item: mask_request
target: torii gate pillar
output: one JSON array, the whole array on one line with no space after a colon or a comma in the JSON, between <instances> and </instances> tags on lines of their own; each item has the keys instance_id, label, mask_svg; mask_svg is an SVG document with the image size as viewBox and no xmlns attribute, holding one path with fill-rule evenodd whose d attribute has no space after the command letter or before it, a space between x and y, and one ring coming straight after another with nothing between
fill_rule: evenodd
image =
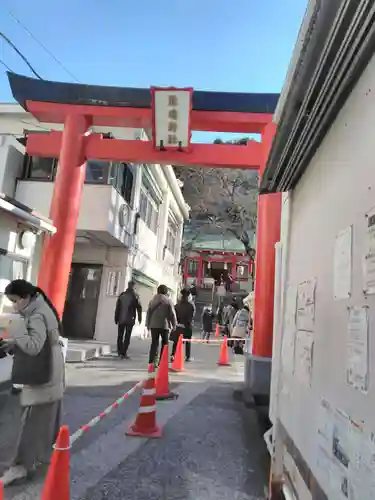
<instances>
[{"instance_id":1,"label":"torii gate pillar","mask_svg":"<svg viewBox=\"0 0 375 500\"><path fill-rule=\"evenodd\" d=\"M86 163L83 146L88 124L86 116L70 114L66 118L62 138L61 149L59 157L59 166L53 192L50 215L57 229L56 234L51 237L47 236L43 246L40 269L38 277L38 286L45 291L61 317L63 313L75 243L76 231L85 177Z\"/></svg>"},{"instance_id":2,"label":"torii gate pillar","mask_svg":"<svg viewBox=\"0 0 375 500\"><path fill-rule=\"evenodd\" d=\"M275 245L280 239L281 209L281 193L261 195L258 202L257 233L256 268L254 307L254 328L252 348L252 355L264 358L272 358L274 306L275 257ZM271 122L263 128L262 137L263 158L260 167L260 178L265 168L271 148L274 135L276 131L276 126Z\"/></svg>"}]
</instances>

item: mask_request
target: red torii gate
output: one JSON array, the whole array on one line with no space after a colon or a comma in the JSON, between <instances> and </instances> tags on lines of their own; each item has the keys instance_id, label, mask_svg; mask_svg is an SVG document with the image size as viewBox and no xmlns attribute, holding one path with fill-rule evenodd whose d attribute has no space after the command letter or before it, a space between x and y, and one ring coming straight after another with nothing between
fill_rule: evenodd
<instances>
[{"instance_id":1,"label":"red torii gate","mask_svg":"<svg viewBox=\"0 0 375 500\"><path fill-rule=\"evenodd\" d=\"M262 176L275 132L272 116L279 96L275 94L237 94L195 91L193 97L193 104L191 114L191 129L202 131L256 133L261 135L261 143L251 141L246 145L193 144L189 153L156 150L151 141L136 141L108 139L99 134L89 134L88 129L93 126L143 128L149 131L152 127L151 93L149 89L137 89L105 87L43 81L8 73L9 81L14 97L21 105L41 122L64 124L64 132L28 133L26 150L30 156L59 157L59 164L50 211L50 216L57 229L55 236L45 238L39 275L39 284L49 296L61 315L63 311L75 242L76 230L85 175L85 163L87 159L118 160L139 163L151 163L181 165L202 165L210 167L259 169ZM253 355L271 358L272 352L275 252L274 246L280 237L281 193L260 196L258 207L254 330L253 339Z\"/></svg>"}]
</instances>

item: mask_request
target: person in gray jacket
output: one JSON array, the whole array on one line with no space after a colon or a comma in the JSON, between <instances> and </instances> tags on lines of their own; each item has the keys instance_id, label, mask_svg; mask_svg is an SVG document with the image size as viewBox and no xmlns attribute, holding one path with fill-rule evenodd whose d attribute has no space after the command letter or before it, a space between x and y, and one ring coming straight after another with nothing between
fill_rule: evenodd
<instances>
[{"instance_id":1,"label":"person in gray jacket","mask_svg":"<svg viewBox=\"0 0 375 500\"><path fill-rule=\"evenodd\" d=\"M19 437L14 460L11 467L5 473L1 480L4 486L11 484L18 480L27 479L30 472L38 465L48 462L60 427L61 411L61 404L65 388L65 379L63 353L60 339L61 325L57 311L41 289L24 280L15 280L8 284L5 290L5 294L12 303L15 310L21 315L9 325L7 339L2 340L2 346L14 356L14 368L18 357L23 360L26 354L32 360L33 370L41 373L49 382L40 384L23 382L23 389L20 395L20 402L23 409ZM39 355L45 347L48 341L47 360Z\"/></svg>"},{"instance_id":2,"label":"person in gray jacket","mask_svg":"<svg viewBox=\"0 0 375 500\"><path fill-rule=\"evenodd\" d=\"M174 330L177 325L177 321L174 306L168 295L168 288L164 285L159 285L156 296L151 300L147 311L146 320L146 326L151 332L151 345L149 353L149 364L155 363L159 344L159 339L161 336L162 344L160 356L161 357L164 346L168 344L170 329Z\"/></svg>"}]
</instances>

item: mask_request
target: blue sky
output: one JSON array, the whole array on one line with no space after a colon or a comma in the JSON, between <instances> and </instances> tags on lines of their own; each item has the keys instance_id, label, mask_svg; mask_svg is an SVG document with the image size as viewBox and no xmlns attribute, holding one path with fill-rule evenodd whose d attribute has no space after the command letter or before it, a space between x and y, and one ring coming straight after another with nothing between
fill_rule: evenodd
<instances>
[{"instance_id":1,"label":"blue sky","mask_svg":"<svg viewBox=\"0 0 375 500\"><path fill-rule=\"evenodd\" d=\"M9 10L59 59L81 83L143 87L154 85L192 86L196 89L209 90L256 92L277 92L281 90L301 22L308 0L109 0L105 2L98 0L0 0L0 29L23 52L43 78L53 80L72 81L72 77L61 68L29 35L9 14ZM29 69L13 50L0 39L0 59L16 72L31 76ZM0 102L12 100L8 85L4 67L0 64Z\"/></svg>"}]
</instances>

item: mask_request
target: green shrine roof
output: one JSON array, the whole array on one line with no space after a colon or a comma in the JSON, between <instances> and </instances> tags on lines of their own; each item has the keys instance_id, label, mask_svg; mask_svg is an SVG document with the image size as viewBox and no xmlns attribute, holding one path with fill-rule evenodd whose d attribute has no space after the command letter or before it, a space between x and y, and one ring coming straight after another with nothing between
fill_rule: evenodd
<instances>
[{"instance_id":1,"label":"green shrine roof","mask_svg":"<svg viewBox=\"0 0 375 500\"><path fill-rule=\"evenodd\" d=\"M188 247L188 250L195 251L207 250L212 251L218 251L241 252L241 253L245 252L245 248L241 241L240 241L233 236L225 234L200 234L194 240L195 234L192 232L187 230L184 234L184 244L185 248ZM250 240L252 242L252 246L255 247L255 234L251 231Z\"/></svg>"}]
</instances>

